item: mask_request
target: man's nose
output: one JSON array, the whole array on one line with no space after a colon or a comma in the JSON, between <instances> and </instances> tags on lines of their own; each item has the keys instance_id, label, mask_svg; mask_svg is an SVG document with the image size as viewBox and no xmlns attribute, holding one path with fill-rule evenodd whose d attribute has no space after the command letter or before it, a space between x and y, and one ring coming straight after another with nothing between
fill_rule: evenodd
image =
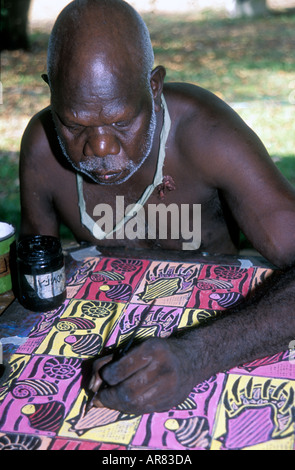
<instances>
[{"instance_id":1,"label":"man's nose","mask_svg":"<svg viewBox=\"0 0 295 470\"><path fill-rule=\"evenodd\" d=\"M109 155L117 155L120 151L120 146L118 141L115 135L109 132L103 130L97 129L93 132L87 136L87 140L84 146L84 155L90 157L96 156L101 157L105 157Z\"/></svg>"}]
</instances>

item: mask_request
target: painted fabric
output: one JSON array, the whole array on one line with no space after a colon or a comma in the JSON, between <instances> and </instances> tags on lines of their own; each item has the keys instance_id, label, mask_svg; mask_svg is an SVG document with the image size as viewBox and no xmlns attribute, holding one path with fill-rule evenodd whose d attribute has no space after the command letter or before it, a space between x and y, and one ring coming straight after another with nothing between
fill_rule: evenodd
<instances>
[{"instance_id":1,"label":"painted fabric","mask_svg":"<svg viewBox=\"0 0 295 470\"><path fill-rule=\"evenodd\" d=\"M10 376L0 387L0 450L13 449L87 450L174 449L179 450L294 449L295 419L294 393L295 387L295 368L288 351L222 372L195 386L185 401L168 412L142 415L129 415L105 408L94 408L84 416L88 396L83 383L83 366L100 352L115 349L127 340L140 320L142 312L153 299L158 299L139 331L137 339L143 340L152 336L166 338L176 331L197 326L206 319L239 302L271 273L269 269L254 267L248 268L187 263L165 262L135 259L87 258L67 283L67 299L59 309L45 313L40 316L25 343L20 346L10 360Z\"/></svg>"}]
</instances>

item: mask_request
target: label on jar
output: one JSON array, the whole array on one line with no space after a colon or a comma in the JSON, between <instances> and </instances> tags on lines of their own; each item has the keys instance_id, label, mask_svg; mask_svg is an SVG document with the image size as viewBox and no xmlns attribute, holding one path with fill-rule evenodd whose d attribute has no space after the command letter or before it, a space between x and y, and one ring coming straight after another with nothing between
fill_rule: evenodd
<instances>
[{"instance_id":1,"label":"label on jar","mask_svg":"<svg viewBox=\"0 0 295 470\"><path fill-rule=\"evenodd\" d=\"M30 275L26 274L25 277L30 287L35 291L37 296L41 299L48 299L54 297L64 292L65 286L65 270L63 266L62 268L54 272L38 275Z\"/></svg>"}]
</instances>

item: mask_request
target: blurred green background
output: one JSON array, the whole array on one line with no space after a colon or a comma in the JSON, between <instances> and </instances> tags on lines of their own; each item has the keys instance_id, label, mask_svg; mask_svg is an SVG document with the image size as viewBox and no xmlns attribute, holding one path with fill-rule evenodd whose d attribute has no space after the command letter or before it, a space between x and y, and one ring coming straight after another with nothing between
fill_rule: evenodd
<instances>
[{"instance_id":1,"label":"blurred green background","mask_svg":"<svg viewBox=\"0 0 295 470\"><path fill-rule=\"evenodd\" d=\"M288 179L295 185L295 121L294 117L295 103L295 14L270 15L262 18L230 19L221 12L204 11L198 15L186 14L180 15L148 14L144 16L150 30L157 63L167 67L167 81L186 81L197 84L212 91L227 102L239 113L261 138L274 161ZM41 74L46 72L46 51L49 34L36 28L30 33L31 51L3 51L1 55L1 68L2 98L0 122L1 141L0 154L0 220L13 223L19 231L20 214L18 168L20 140L24 129L30 118L39 110L49 104L49 94L47 86L41 79ZM71 236L64 227L61 236L67 238Z\"/></svg>"}]
</instances>

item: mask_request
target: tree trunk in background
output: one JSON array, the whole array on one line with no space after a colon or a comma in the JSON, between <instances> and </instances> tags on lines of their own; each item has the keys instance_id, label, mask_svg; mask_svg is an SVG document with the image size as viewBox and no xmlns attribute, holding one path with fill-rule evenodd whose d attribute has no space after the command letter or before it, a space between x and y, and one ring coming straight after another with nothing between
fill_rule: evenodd
<instances>
[{"instance_id":1,"label":"tree trunk in background","mask_svg":"<svg viewBox=\"0 0 295 470\"><path fill-rule=\"evenodd\" d=\"M1 0L1 22L0 45L0 50L8 49L9 50L23 49L25 50L29 49L29 42L27 29L28 23L28 15L31 0Z\"/></svg>"},{"instance_id":2,"label":"tree trunk in background","mask_svg":"<svg viewBox=\"0 0 295 470\"><path fill-rule=\"evenodd\" d=\"M266 0L230 0L228 3L228 9L230 16L235 17L249 17L262 16L268 13L267 2Z\"/></svg>"}]
</instances>

